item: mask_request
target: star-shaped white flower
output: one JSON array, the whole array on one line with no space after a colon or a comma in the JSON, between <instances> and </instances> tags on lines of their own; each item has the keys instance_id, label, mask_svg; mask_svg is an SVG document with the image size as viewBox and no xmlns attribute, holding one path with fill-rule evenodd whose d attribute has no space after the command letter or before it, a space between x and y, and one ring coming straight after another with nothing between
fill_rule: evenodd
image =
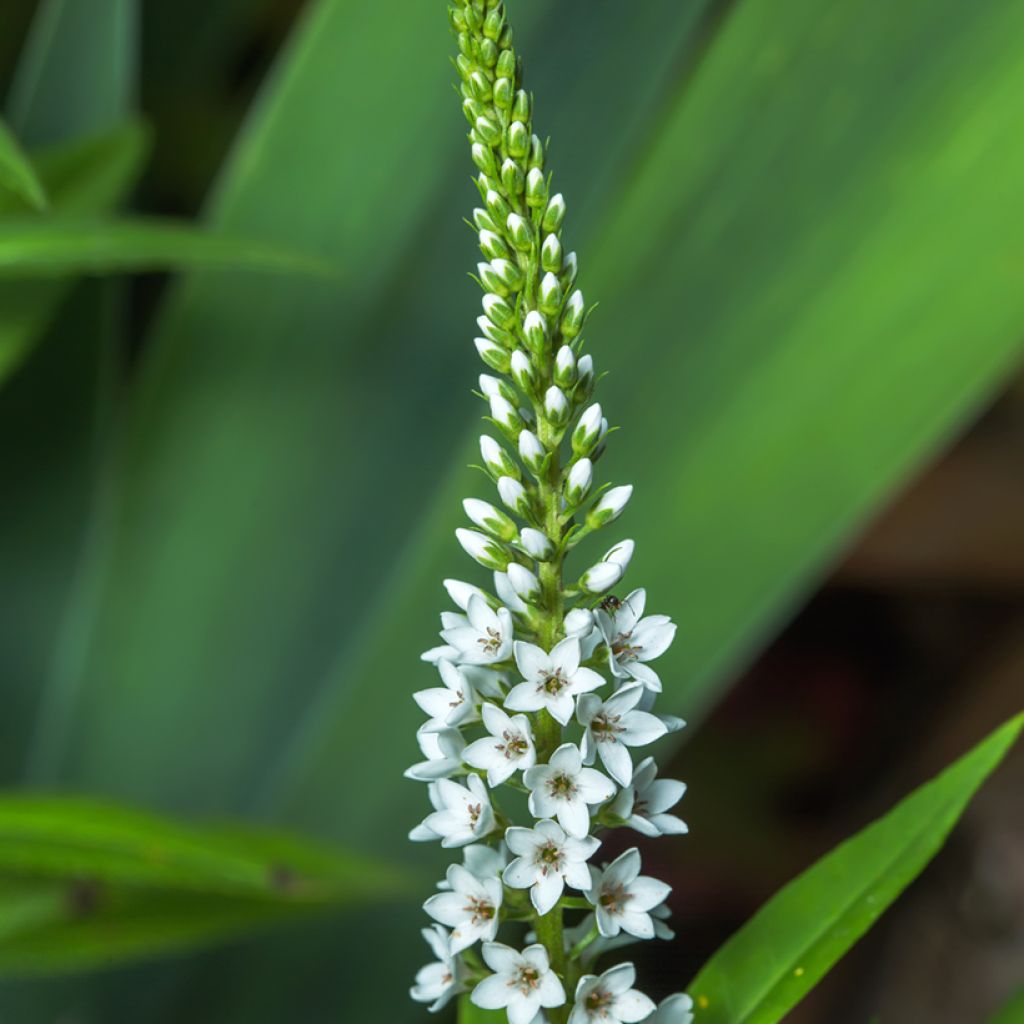
<instances>
[{"instance_id":1,"label":"star-shaped white flower","mask_svg":"<svg viewBox=\"0 0 1024 1024\"><path fill-rule=\"evenodd\" d=\"M646 1019L645 1024L692 1024L694 1019L692 998L685 994L676 994L668 997L659 1004L655 1013Z\"/></svg>"},{"instance_id":2,"label":"star-shaped white flower","mask_svg":"<svg viewBox=\"0 0 1024 1024\"><path fill-rule=\"evenodd\" d=\"M633 764L628 748L649 744L667 733L667 729L663 722L654 715L637 709L645 688L639 684L632 684L623 688L604 701L597 694L587 693L579 697L576 717L585 730L581 745L584 763L592 765L598 756L610 775L621 785L630 785L633 773Z\"/></svg>"},{"instance_id":3,"label":"star-shaped white flower","mask_svg":"<svg viewBox=\"0 0 1024 1024\"><path fill-rule=\"evenodd\" d=\"M431 719L424 727L428 731L440 731L446 728L459 726L474 717L476 696L473 687L466 674L449 661L441 660L436 664L445 686L431 688L414 693L413 698L420 707Z\"/></svg>"},{"instance_id":4,"label":"star-shaped white flower","mask_svg":"<svg viewBox=\"0 0 1024 1024\"><path fill-rule=\"evenodd\" d=\"M551 970L547 952L541 944L530 945L520 952L504 944L491 942L483 945L482 954L486 964L494 973L479 983L471 994L471 1001L480 1008L493 1010L506 1009L509 1024L532 1024L541 1008L552 1008L564 1005L566 1000L564 988L556 974Z\"/></svg>"},{"instance_id":5,"label":"star-shaped white flower","mask_svg":"<svg viewBox=\"0 0 1024 1024\"><path fill-rule=\"evenodd\" d=\"M423 827L441 840L441 845L446 848L468 845L491 832L494 826L494 816L486 786L482 778L474 774L468 777L468 788L448 779L440 780L431 787L431 796L437 809L424 820ZM419 838L418 830L414 830L410 838Z\"/></svg>"},{"instance_id":6,"label":"star-shaped white flower","mask_svg":"<svg viewBox=\"0 0 1024 1024\"><path fill-rule=\"evenodd\" d=\"M464 991L463 980L464 970L460 961L451 951L449 934L441 925L435 925L431 928L423 929L422 934L438 960L423 967L416 974L415 983L410 990L411 997L418 1002L432 1004L428 1007L430 1012L438 1012L457 994Z\"/></svg>"},{"instance_id":7,"label":"star-shaped white flower","mask_svg":"<svg viewBox=\"0 0 1024 1024\"><path fill-rule=\"evenodd\" d=\"M422 727L417 733L417 740L426 759L412 766L404 772L405 777L419 781L433 781L452 776L461 766L465 742L458 729L446 728L436 732Z\"/></svg>"},{"instance_id":8,"label":"star-shaped white flower","mask_svg":"<svg viewBox=\"0 0 1024 1024\"><path fill-rule=\"evenodd\" d=\"M492 788L504 782L517 771L527 769L534 765L536 757L533 739L528 719L525 715L509 716L495 704L484 703L481 709L483 722L490 735L475 741L466 748L462 756L469 765L487 772L488 785Z\"/></svg>"},{"instance_id":9,"label":"star-shaped white flower","mask_svg":"<svg viewBox=\"0 0 1024 1024\"><path fill-rule=\"evenodd\" d=\"M497 934L503 891L501 881L496 877L481 880L461 865L453 864L447 870L448 891L438 893L425 900L424 910L437 921L453 929L450 938L450 952L455 955L478 941L492 941Z\"/></svg>"},{"instance_id":10,"label":"star-shaped white flower","mask_svg":"<svg viewBox=\"0 0 1024 1024\"><path fill-rule=\"evenodd\" d=\"M575 994L575 1002L568 1024L637 1024L647 1018L656 1008L652 1000L634 987L637 974L632 963L622 963L611 968L599 976L585 974L579 981Z\"/></svg>"},{"instance_id":11,"label":"star-shaped white flower","mask_svg":"<svg viewBox=\"0 0 1024 1024\"><path fill-rule=\"evenodd\" d=\"M567 724L573 713L574 699L578 694L594 690L604 684L605 680L593 670L580 667L580 640L574 636L563 639L548 653L535 645L519 641L514 644L515 659L524 681L513 687L505 699L505 707L516 711L535 712L545 708L563 726Z\"/></svg>"},{"instance_id":12,"label":"star-shaped white flower","mask_svg":"<svg viewBox=\"0 0 1024 1024\"><path fill-rule=\"evenodd\" d=\"M531 901L539 914L547 914L561 898L565 884L584 892L590 888L591 880L587 862L600 845L600 841L590 836L580 839L571 837L553 820L541 820L533 829L513 827L506 831L505 840L509 850L517 856L504 871L503 879L510 887L520 889L530 888Z\"/></svg>"},{"instance_id":13,"label":"star-shaped white flower","mask_svg":"<svg viewBox=\"0 0 1024 1024\"><path fill-rule=\"evenodd\" d=\"M674 639L676 627L666 615L642 617L646 599L645 589L638 589L629 594L617 607L605 607L598 611L597 616L600 629L608 646L610 670L619 678L634 678L653 691L660 692L662 688L660 677L648 664L666 651Z\"/></svg>"},{"instance_id":14,"label":"star-shaped white flower","mask_svg":"<svg viewBox=\"0 0 1024 1024\"><path fill-rule=\"evenodd\" d=\"M616 787L607 777L597 770L584 766L579 748L575 744L567 743L559 747L552 755L547 765L536 765L524 773L524 783L530 789L529 808L534 818L556 818L565 831L574 838L583 839L588 835L590 823L590 807L604 802L615 794Z\"/></svg>"},{"instance_id":15,"label":"star-shaped white flower","mask_svg":"<svg viewBox=\"0 0 1024 1024\"><path fill-rule=\"evenodd\" d=\"M610 813L624 820L629 827L646 836L653 837L688 833L688 826L679 818L666 812L680 800L686 791L686 785L679 781L667 779L657 779L657 764L651 756L636 765L631 785L621 790L608 808Z\"/></svg>"},{"instance_id":16,"label":"star-shaped white flower","mask_svg":"<svg viewBox=\"0 0 1024 1024\"><path fill-rule=\"evenodd\" d=\"M622 931L641 939L652 939L655 935L655 927L650 912L665 900L672 888L665 883L652 877L639 875L641 863L639 851L635 847L618 857L602 871L591 868L592 888L584 895L594 907L599 933L607 937L614 937Z\"/></svg>"},{"instance_id":17,"label":"star-shaped white flower","mask_svg":"<svg viewBox=\"0 0 1024 1024\"><path fill-rule=\"evenodd\" d=\"M500 606L495 612L481 595L475 594L469 597L466 612L466 623L444 629L441 635L443 640L459 652L459 660L468 664L492 664L506 660L511 655L513 639L513 625L510 610Z\"/></svg>"}]
</instances>

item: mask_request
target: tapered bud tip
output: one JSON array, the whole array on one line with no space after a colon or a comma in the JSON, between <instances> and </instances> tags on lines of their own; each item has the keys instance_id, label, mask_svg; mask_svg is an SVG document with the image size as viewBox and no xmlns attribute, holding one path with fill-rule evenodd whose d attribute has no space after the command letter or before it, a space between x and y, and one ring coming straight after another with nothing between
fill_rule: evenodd
<instances>
[{"instance_id":1,"label":"tapered bud tip","mask_svg":"<svg viewBox=\"0 0 1024 1024\"><path fill-rule=\"evenodd\" d=\"M566 634L570 636L585 637L592 631L594 624L594 615L589 609L581 608L572 609L564 618L564 627Z\"/></svg>"},{"instance_id":2,"label":"tapered bud tip","mask_svg":"<svg viewBox=\"0 0 1024 1024\"><path fill-rule=\"evenodd\" d=\"M542 225L545 232L557 232L560 228L563 222L566 212L566 206L564 198L562 194L558 193L549 200L543 219Z\"/></svg>"},{"instance_id":3,"label":"tapered bud tip","mask_svg":"<svg viewBox=\"0 0 1024 1024\"><path fill-rule=\"evenodd\" d=\"M627 539L614 546L604 556L603 561L620 565L624 571L628 568L633 556L635 548L635 544L633 540Z\"/></svg>"},{"instance_id":4,"label":"tapered bud tip","mask_svg":"<svg viewBox=\"0 0 1024 1024\"><path fill-rule=\"evenodd\" d=\"M509 476L502 476L497 483L497 489L502 502L513 510L517 510L527 499L526 490L520 482Z\"/></svg>"},{"instance_id":5,"label":"tapered bud tip","mask_svg":"<svg viewBox=\"0 0 1024 1024\"><path fill-rule=\"evenodd\" d=\"M589 593L596 594L605 593L617 584L621 579L624 573L623 568L615 563L605 562L599 562L584 573L580 580L580 586Z\"/></svg>"},{"instance_id":6,"label":"tapered bud tip","mask_svg":"<svg viewBox=\"0 0 1024 1024\"><path fill-rule=\"evenodd\" d=\"M595 527L606 525L619 517L623 511L631 497L633 490L632 485L624 485L612 489L604 494L588 515L588 522Z\"/></svg>"},{"instance_id":7,"label":"tapered bud tip","mask_svg":"<svg viewBox=\"0 0 1024 1024\"><path fill-rule=\"evenodd\" d=\"M569 405L563 390L553 385L545 392L544 407L546 416L558 426L564 425L568 420L569 414Z\"/></svg>"},{"instance_id":8,"label":"tapered bud tip","mask_svg":"<svg viewBox=\"0 0 1024 1024\"><path fill-rule=\"evenodd\" d=\"M489 399L501 394L501 382L495 377L485 374L481 374L478 379L479 389L484 396Z\"/></svg>"},{"instance_id":9,"label":"tapered bud tip","mask_svg":"<svg viewBox=\"0 0 1024 1024\"><path fill-rule=\"evenodd\" d=\"M508 556L495 541L474 530L460 528L455 531L457 540L465 552L476 561L485 567L504 571L508 563Z\"/></svg>"},{"instance_id":10,"label":"tapered bud tip","mask_svg":"<svg viewBox=\"0 0 1024 1024\"><path fill-rule=\"evenodd\" d=\"M528 430L522 430L519 436L518 445L520 455L530 468L536 468L545 456L545 449L535 434Z\"/></svg>"},{"instance_id":11,"label":"tapered bud tip","mask_svg":"<svg viewBox=\"0 0 1024 1024\"><path fill-rule=\"evenodd\" d=\"M554 546L548 537L540 531L531 527L524 527L520 533L520 541L524 550L532 557L538 560L545 560L554 552Z\"/></svg>"},{"instance_id":12,"label":"tapered bud tip","mask_svg":"<svg viewBox=\"0 0 1024 1024\"><path fill-rule=\"evenodd\" d=\"M572 467L569 473L566 486L566 496L570 503L575 505L582 501L590 489L593 479L593 466L590 459L584 458L576 462Z\"/></svg>"},{"instance_id":13,"label":"tapered bud tip","mask_svg":"<svg viewBox=\"0 0 1024 1024\"><path fill-rule=\"evenodd\" d=\"M529 570L515 562L510 562L507 572L509 580L519 597L526 601L530 601L538 597L540 593L540 584L536 575Z\"/></svg>"}]
</instances>

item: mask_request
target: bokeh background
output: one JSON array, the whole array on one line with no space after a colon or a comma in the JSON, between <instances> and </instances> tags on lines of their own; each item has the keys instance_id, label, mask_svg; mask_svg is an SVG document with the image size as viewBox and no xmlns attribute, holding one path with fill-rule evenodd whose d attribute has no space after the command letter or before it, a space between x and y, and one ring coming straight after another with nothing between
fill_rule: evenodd
<instances>
[{"instance_id":1,"label":"bokeh background","mask_svg":"<svg viewBox=\"0 0 1024 1024\"><path fill-rule=\"evenodd\" d=\"M511 0L557 182L569 200L568 240L580 250L583 290L600 304L589 333L608 414L621 425L601 471L638 489L623 529L639 543L631 575L680 623L667 700L692 723L671 767L691 787L683 805L691 836L650 845L644 855L673 883L678 939L638 953L651 991L677 988L770 893L1018 709L1024 687L1024 383L1019 373L1024 320L1024 135L1019 131L1024 15L1018 3L761 0ZM461 222L474 200L441 0L376 5L338 0L6 0L0 9L0 77L9 122L35 151L137 123L147 143L125 205L316 252L341 267L337 281L227 273L80 282L0 389L0 777L6 785L100 793L198 819L232 816L279 823L431 872L441 859L402 838L422 812L423 793L399 774L416 756L411 691L426 684L417 653L431 643L446 574L473 577L453 539L461 495L486 492L469 470L475 427L473 238ZM979 1023L1024 981L1024 759L1018 751L984 789L936 863L790 1019L800 1022ZM0 1017L16 1022L423 1020L404 990L422 955L414 900L197 953L82 977L0 981ZM0 317L18 301L5 283Z\"/></svg>"}]
</instances>

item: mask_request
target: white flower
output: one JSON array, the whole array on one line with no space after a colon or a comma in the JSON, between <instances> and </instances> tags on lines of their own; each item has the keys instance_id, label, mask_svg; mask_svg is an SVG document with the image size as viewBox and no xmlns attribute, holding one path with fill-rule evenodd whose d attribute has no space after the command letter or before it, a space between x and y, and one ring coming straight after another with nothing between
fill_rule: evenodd
<instances>
[{"instance_id":1,"label":"white flower","mask_svg":"<svg viewBox=\"0 0 1024 1024\"><path fill-rule=\"evenodd\" d=\"M527 769L534 765L536 754L528 719L524 714L510 717L495 704L486 703L481 707L483 723L491 735L477 740L468 746L462 755L467 764L487 772L487 782L492 788L504 782L520 769Z\"/></svg>"},{"instance_id":2,"label":"white flower","mask_svg":"<svg viewBox=\"0 0 1024 1024\"><path fill-rule=\"evenodd\" d=\"M559 747L552 755L548 764L536 765L524 773L524 784L530 789L529 808L535 818L556 818L569 835L578 839L584 839L589 832L590 818L589 806L597 805L611 798L615 792L615 786L606 776L594 769L583 766L581 753L575 744L567 743Z\"/></svg>"},{"instance_id":3,"label":"white flower","mask_svg":"<svg viewBox=\"0 0 1024 1024\"><path fill-rule=\"evenodd\" d=\"M625 821L627 825L643 835L651 837L688 833L688 827L681 819L666 812L680 800L686 791L686 784L675 780L657 779L657 766L653 757L648 757L636 766L631 785L621 790L607 810Z\"/></svg>"},{"instance_id":4,"label":"white flower","mask_svg":"<svg viewBox=\"0 0 1024 1024\"><path fill-rule=\"evenodd\" d=\"M580 666L581 652L579 638L567 637L561 641L548 653L535 645L520 641L514 643L515 660L524 681L512 688L505 700L505 706L516 711L536 712L544 708L563 726L567 724L573 713L574 699L578 694L596 689L606 682L596 671Z\"/></svg>"},{"instance_id":5,"label":"white flower","mask_svg":"<svg viewBox=\"0 0 1024 1024\"><path fill-rule=\"evenodd\" d=\"M597 755L613 779L623 786L630 785L633 773L632 759L627 748L646 745L666 734L666 727L655 715L635 709L645 690L640 684L630 684L604 701L594 693L580 695L577 707L577 719L585 729L581 748L585 764L593 764Z\"/></svg>"},{"instance_id":6,"label":"white flower","mask_svg":"<svg viewBox=\"0 0 1024 1024\"><path fill-rule=\"evenodd\" d=\"M506 1009L509 1024L532 1024L540 1009L562 1006L566 1000L564 989L556 974L551 970L547 952L541 944L527 946L521 953L506 945L494 942L483 944L482 953L485 962L495 973L481 981L471 993L471 1002L484 1009Z\"/></svg>"},{"instance_id":7,"label":"white flower","mask_svg":"<svg viewBox=\"0 0 1024 1024\"><path fill-rule=\"evenodd\" d=\"M409 833L408 838L414 842L433 842L440 838L437 833L423 822L413 828ZM443 810L445 806L439 792L437 781L429 783L427 791L429 799L435 811Z\"/></svg>"},{"instance_id":8,"label":"white flower","mask_svg":"<svg viewBox=\"0 0 1024 1024\"><path fill-rule=\"evenodd\" d=\"M602 871L591 868L592 888L585 895L594 908L600 935L614 938L621 930L642 940L655 937L655 926L650 912L665 900L672 888L665 883L652 877L639 875L641 863L639 851L634 848L622 854Z\"/></svg>"},{"instance_id":9,"label":"white flower","mask_svg":"<svg viewBox=\"0 0 1024 1024\"><path fill-rule=\"evenodd\" d=\"M636 589L612 611L600 610L596 616L609 650L609 663L612 673L621 678L634 678L654 692L661 692L662 686L659 676L647 663L658 657L666 651L674 639L676 627L666 615L643 616L646 599L645 589Z\"/></svg>"},{"instance_id":10,"label":"white flower","mask_svg":"<svg viewBox=\"0 0 1024 1024\"><path fill-rule=\"evenodd\" d=\"M446 728L439 731L433 731L422 727L417 733L417 740L426 760L412 766L404 773L405 777L419 781L432 781L448 777L458 770L462 764L462 753L466 743L458 729Z\"/></svg>"},{"instance_id":11,"label":"white flower","mask_svg":"<svg viewBox=\"0 0 1024 1024\"><path fill-rule=\"evenodd\" d=\"M616 585L624 575L624 568L616 562L601 561L590 567L582 576L579 581L581 588L591 594L601 594L606 592Z\"/></svg>"},{"instance_id":12,"label":"white flower","mask_svg":"<svg viewBox=\"0 0 1024 1024\"><path fill-rule=\"evenodd\" d=\"M676 994L668 997L660 1003L655 1013L645 1019L644 1024L692 1024L694 1019L692 998L685 994Z\"/></svg>"},{"instance_id":13,"label":"white flower","mask_svg":"<svg viewBox=\"0 0 1024 1024\"><path fill-rule=\"evenodd\" d=\"M461 661L476 665L491 664L507 660L511 654L513 639L513 627L511 614L507 608L499 607L495 612L482 596L473 594L467 604L467 624L443 630L440 637L459 652Z\"/></svg>"},{"instance_id":14,"label":"white flower","mask_svg":"<svg viewBox=\"0 0 1024 1024\"><path fill-rule=\"evenodd\" d=\"M410 990L411 997L418 1002L432 1004L428 1007L430 1012L438 1012L457 994L464 990L462 979L464 972L461 962L451 953L449 936L445 929L439 925L435 925L431 928L423 929L421 933L437 958L437 962L425 966L417 972L414 986Z\"/></svg>"},{"instance_id":15,"label":"white flower","mask_svg":"<svg viewBox=\"0 0 1024 1024\"><path fill-rule=\"evenodd\" d=\"M575 994L575 1004L567 1024L638 1024L655 1010L655 1004L649 997L633 987L636 979L636 972L632 963L623 963L611 968L599 976L585 975L580 979Z\"/></svg>"},{"instance_id":16,"label":"white flower","mask_svg":"<svg viewBox=\"0 0 1024 1024\"><path fill-rule=\"evenodd\" d=\"M497 849L483 844L474 844L463 848L463 863L467 870L480 879L494 878L499 877L507 862L507 850L504 843L499 843Z\"/></svg>"},{"instance_id":17,"label":"white flower","mask_svg":"<svg viewBox=\"0 0 1024 1024\"><path fill-rule=\"evenodd\" d=\"M447 727L456 727L473 717L475 712L475 694L471 684L462 671L449 661L441 659L437 664L444 686L415 692L412 697L420 707L431 718L426 727L430 731L439 731Z\"/></svg>"},{"instance_id":18,"label":"white flower","mask_svg":"<svg viewBox=\"0 0 1024 1024\"><path fill-rule=\"evenodd\" d=\"M470 775L467 780L468 788L448 779L439 780L434 786L439 808L425 818L422 825L442 840L441 845L447 848L464 846L487 835L494 828L494 817L489 797L484 781L478 775Z\"/></svg>"},{"instance_id":19,"label":"white flower","mask_svg":"<svg viewBox=\"0 0 1024 1024\"><path fill-rule=\"evenodd\" d=\"M517 889L531 888L531 900L539 915L547 914L558 902L566 884L582 891L589 889L591 884L589 870L586 863L600 845L600 841L590 836L580 839L571 837L553 820L541 820L533 829L513 827L506 831L505 840L510 851L517 856L504 871L503 878L506 884Z\"/></svg>"},{"instance_id":20,"label":"white flower","mask_svg":"<svg viewBox=\"0 0 1024 1024\"><path fill-rule=\"evenodd\" d=\"M462 865L454 864L448 868L446 878L449 890L436 894L425 901L424 910L437 921L453 929L450 938L450 952L455 955L478 941L492 941L497 933L499 922L499 910L502 902L503 888L499 878L479 879Z\"/></svg>"},{"instance_id":21,"label":"white flower","mask_svg":"<svg viewBox=\"0 0 1024 1024\"><path fill-rule=\"evenodd\" d=\"M549 538L539 530L529 527L524 527L520 533L520 542L524 551L533 558L544 561L553 553L553 545Z\"/></svg>"}]
</instances>

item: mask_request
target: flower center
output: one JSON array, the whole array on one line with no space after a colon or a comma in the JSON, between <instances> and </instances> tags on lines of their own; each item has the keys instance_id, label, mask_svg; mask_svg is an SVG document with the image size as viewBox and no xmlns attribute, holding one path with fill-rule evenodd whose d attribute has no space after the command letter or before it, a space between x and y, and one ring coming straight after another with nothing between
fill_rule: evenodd
<instances>
[{"instance_id":1,"label":"flower center","mask_svg":"<svg viewBox=\"0 0 1024 1024\"><path fill-rule=\"evenodd\" d=\"M529 748L528 742L522 733L510 730L505 730L502 735L503 742L497 745L497 750L503 754L507 760L515 760L525 755Z\"/></svg>"},{"instance_id":2,"label":"flower center","mask_svg":"<svg viewBox=\"0 0 1024 1024\"><path fill-rule=\"evenodd\" d=\"M574 778L564 773L559 773L550 777L547 784L550 795L555 798L570 800L574 798L577 792L577 788Z\"/></svg>"},{"instance_id":3,"label":"flower center","mask_svg":"<svg viewBox=\"0 0 1024 1024\"><path fill-rule=\"evenodd\" d=\"M630 895L622 884L614 884L603 887L599 899L600 905L607 911L612 914L622 913L625 905L630 899Z\"/></svg>"},{"instance_id":4,"label":"flower center","mask_svg":"<svg viewBox=\"0 0 1024 1024\"><path fill-rule=\"evenodd\" d=\"M530 995L532 991L538 989L540 982L540 975L537 969L529 965L525 965L520 967L516 973L509 982L510 986L519 988L520 992L525 996Z\"/></svg>"},{"instance_id":5,"label":"flower center","mask_svg":"<svg viewBox=\"0 0 1024 1024\"><path fill-rule=\"evenodd\" d=\"M625 731L625 727L620 724L621 716L603 712L595 716L590 725L591 732L595 741L600 742L615 742L618 734Z\"/></svg>"},{"instance_id":6,"label":"flower center","mask_svg":"<svg viewBox=\"0 0 1024 1024\"><path fill-rule=\"evenodd\" d=\"M491 626L486 629L486 636L481 636L476 640L486 654L493 655L499 651L502 643L502 638L500 633Z\"/></svg>"},{"instance_id":7,"label":"flower center","mask_svg":"<svg viewBox=\"0 0 1024 1024\"><path fill-rule=\"evenodd\" d=\"M563 673L562 669L557 669L542 678L540 685L540 689L550 695L556 696L570 684Z\"/></svg>"},{"instance_id":8,"label":"flower center","mask_svg":"<svg viewBox=\"0 0 1024 1024\"><path fill-rule=\"evenodd\" d=\"M606 990L600 989L596 989L587 996L585 1002L585 1006L591 1016L603 1019L609 1019L609 1011L615 999L614 995Z\"/></svg>"},{"instance_id":9,"label":"flower center","mask_svg":"<svg viewBox=\"0 0 1024 1024\"><path fill-rule=\"evenodd\" d=\"M471 915L471 924L476 925L493 920L495 914L495 910L493 904L486 900L472 897L468 897L466 906L462 909Z\"/></svg>"},{"instance_id":10,"label":"flower center","mask_svg":"<svg viewBox=\"0 0 1024 1024\"><path fill-rule=\"evenodd\" d=\"M475 827L479 821L482 811L482 804L479 803L475 804L467 804L467 810L470 824Z\"/></svg>"},{"instance_id":11,"label":"flower center","mask_svg":"<svg viewBox=\"0 0 1024 1024\"><path fill-rule=\"evenodd\" d=\"M621 662L626 662L637 660L640 653L643 649L642 645L632 645L630 642L632 638L632 631L625 633L620 633L611 644L612 651L617 660Z\"/></svg>"},{"instance_id":12,"label":"flower center","mask_svg":"<svg viewBox=\"0 0 1024 1024\"><path fill-rule=\"evenodd\" d=\"M540 868L542 874L556 873L560 872L562 866L563 850L550 840L536 849L535 862Z\"/></svg>"}]
</instances>

